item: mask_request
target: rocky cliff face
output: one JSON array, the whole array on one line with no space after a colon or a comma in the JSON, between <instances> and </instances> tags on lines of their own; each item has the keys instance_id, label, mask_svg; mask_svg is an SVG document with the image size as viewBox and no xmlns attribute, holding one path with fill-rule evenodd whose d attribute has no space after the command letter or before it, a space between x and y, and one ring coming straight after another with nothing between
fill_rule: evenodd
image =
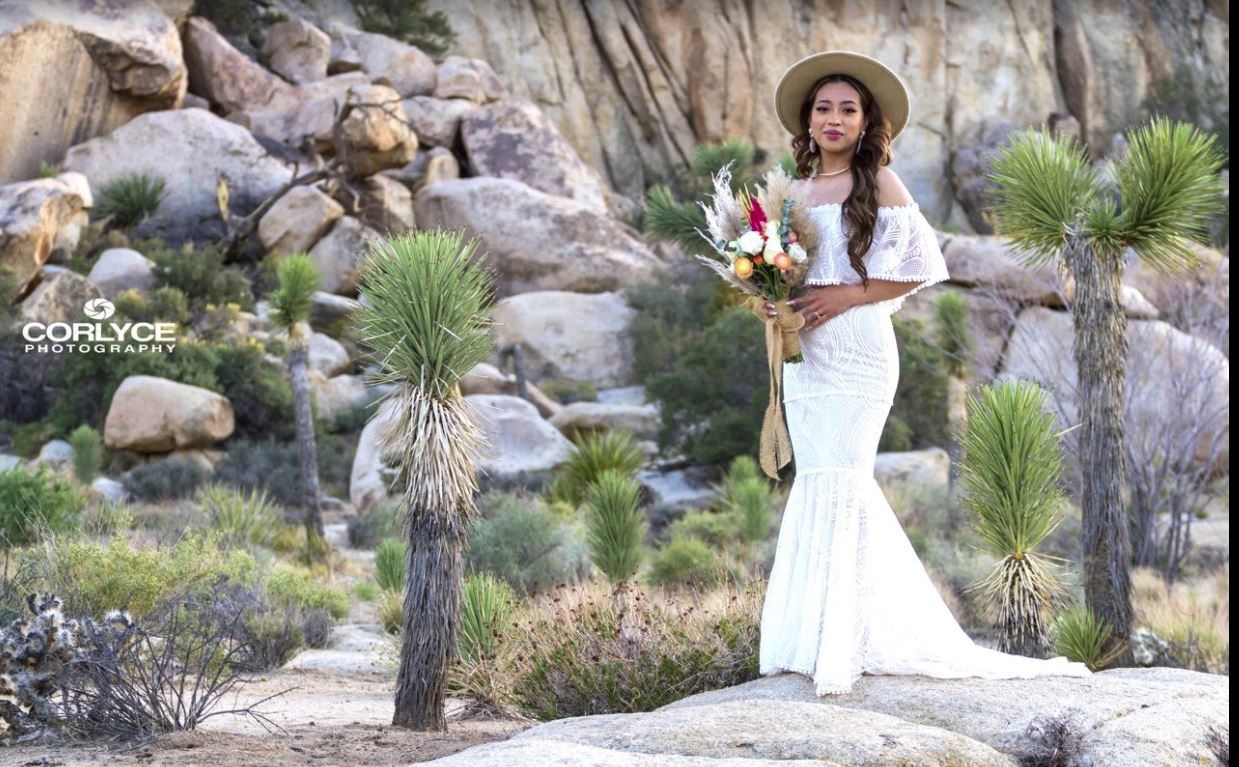
<instances>
[{"instance_id":1,"label":"rocky cliff face","mask_svg":"<svg viewBox=\"0 0 1239 767\"><path fill-rule=\"evenodd\" d=\"M526 96L542 107L583 157L625 195L637 198L648 183L667 178L672 167L682 164L697 143L745 135L772 157L787 151L789 141L771 111L774 86L787 66L807 54L836 47L860 51L889 63L908 81L913 95L913 121L896 143L896 168L932 219L969 226L955 199L949 173L952 151L972 141L987 117L1020 125L1045 121L1052 112L1073 114L1096 155L1103 151L1114 132L1141 118L1140 106L1154 81L1184 66L1229 85L1229 9L1225 0L1033 0L998 4L976 0L909 0L905 2L845 2L841 0L695 0L688 2L589 0L579 3L478 0L431 0L428 6L446 13L459 36L454 52L487 60L515 95Z\"/></svg>"}]
</instances>

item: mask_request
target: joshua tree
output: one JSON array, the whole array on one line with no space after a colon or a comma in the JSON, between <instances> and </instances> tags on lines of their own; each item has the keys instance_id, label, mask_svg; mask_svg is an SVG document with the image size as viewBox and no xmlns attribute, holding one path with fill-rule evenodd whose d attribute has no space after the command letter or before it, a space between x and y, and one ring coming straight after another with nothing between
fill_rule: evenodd
<instances>
[{"instance_id":1,"label":"joshua tree","mask_svg":"<svg viewBox=\"0 0 1239 767\"><path fill-rule=\"evenodd\" d=\"M1042 391L1033 383L1016 381L983 388L978 397L969 397L969 417L960 439L964 452L960 478L963 504L976 514L972 525L987 552L1001 558L988 576L967 589L980 596L991 619L1000 629L1000 650L1038 657L1049 647L1049 630L1055 609L1064 603L1067 595L1049 565L1049 558L1033 551L1061 521L1062 492L1057 488L1061 465L1060 439L1052 433L1053 415L1046 410Z\"/></svg>"},{"instance_id":2,"label":"joshua tree","mask_svg":"<svg viewBox=\"0 0 1239 767\"><path fill-rule=\"evenodd\" d=\"M322 518L316 447L308 370L308 340L310 331L308 322L313 293L317 288L319 277L317 268L308 255L299 253L283 257L277 268L279 287L269 298L271 308L270 317L275 324L287 332L289 340L289 375L294 401L295 427L303 489L304 523L306 529L308 551L312 559L323 559L327 550Z\"/></svg>"},{"instance_id":3,"label":"joshua tree","mask_svg":"<svg viewBox=\"0 0 1239 767\"><path fill-rule=\"evenodd\" d=\"M989 177L996 187L995 231L1010 238L1012 249L1033 266L1063 260L1075 282L1072 303L1078 404L1081 422L1080 453L1084 539L1085 600L1113 629L1117 663L1130 664L1129 638L1132 621L1129 532L1120 491L1124 468L1123 399L1126 349L1125 318L1120 297L1120 275L1128 248L1165 275L1182 271L1196 262L1187 241L1206 241L1209 219L1220 207L1223 188L1217 172L1222 162L1213 140L1187 124L1158 119L1128 134L1128 153L1116 164L1112 182L1089 166L1085 150L1073 140L1052 136L1041 130L1022 131L998 154Z\"/></svg>"},{"instance_id":4,"label":"joshua tree","mask_svg":"<svg viewBox=\"0 0 1239 767\"><path fill-rule=\"evenodd\" d=\"M469 525L475 517L476 468L484 438L458 387L460 378L492 353L489 312L493 301L494 275L474 259L475 242L462 246L460 233L412 231L373 245L362 269L360 293L366 298L359 315L363 338L379 368L374 382L396 384L392 393L394 421L383 446L401 470L402 506L408 543L399 671L393 724L417 730L445 730L444 703L449 665L456 660L463 571L462 553Z\"/></svg>"}]
</instances>

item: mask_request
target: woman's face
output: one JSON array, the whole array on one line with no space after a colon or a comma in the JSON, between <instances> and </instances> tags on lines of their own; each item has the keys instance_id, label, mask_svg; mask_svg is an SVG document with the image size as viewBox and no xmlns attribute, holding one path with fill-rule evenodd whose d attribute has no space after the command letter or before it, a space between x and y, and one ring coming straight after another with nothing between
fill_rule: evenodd
<instances>
[{"instance_id":1,"label":"woman's face","mask_svg":"<svg viewBox=\"0 0 1239 767\"><path fill-rule=\"evenodd\" d=\"M809 118L810 134L822 151L828 153L852 151L865 125L864 116L861 109L861 96L855 88L845 82L830 82L820 87L815 95Z\"/></svg>"}]
</instances>

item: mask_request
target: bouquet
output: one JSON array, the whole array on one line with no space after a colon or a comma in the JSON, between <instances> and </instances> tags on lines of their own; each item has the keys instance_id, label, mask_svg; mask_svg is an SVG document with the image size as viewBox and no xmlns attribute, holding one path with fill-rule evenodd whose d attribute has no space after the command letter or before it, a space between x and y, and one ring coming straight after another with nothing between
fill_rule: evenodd
<instances>
[{"instance_id":1,"label":"bouquet","mask_svg":"<svg viewBox=\"0 0 1239 767\"><path fill-rule=\"evenodd\" d=\"M711 205L701 204L707 223L707 232L698 231L719 255L715 256L695 256L735 288L749 295L748 308L766 324L767 355L770 372L770 397L762 425L760 456L764 473L778 480L778 469L791 460L790 438L779 408L782 364L803 362L798 336L805 319L786 304L792 292L802 285L811 265L809 254L816 249L816 230L808 216L806 203L793 189L791 179L778 165L765 174L764 185L754 194L743 191L733 197L730 186L731 172L728 165L713 177L714 193ZM767 301L774 303L776 315L768 318L762 305Z\"/></svg>"}]
</instances>

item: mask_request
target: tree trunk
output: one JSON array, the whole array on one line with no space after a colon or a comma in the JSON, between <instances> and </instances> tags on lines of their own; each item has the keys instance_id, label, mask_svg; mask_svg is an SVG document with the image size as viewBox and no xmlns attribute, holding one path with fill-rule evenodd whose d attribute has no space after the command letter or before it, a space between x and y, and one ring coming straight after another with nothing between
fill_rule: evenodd
<instances>
[{"instance_id":1,"label":"tree trunk","mask_svg":"<svg viewBox=\"0 0 1239 767\"><path fill-rule=\"evenodd\" d=\"M1075 281L1075 302L1072 308L1075 339L1074 352L1078 370L1077 397L1080 428L1079 445L1082 479L1082 501L1085 595L1087 604L1113 628L1113 636L1105 651L1115 651L1115 665L1132 665L1130 639L1132 619L1129 530L1121 490L1124 467L1124 386L1126 353L1125 318L1120 298L1120 262L1117 255L1096 252L1085 243L1074 239L1067 246L1067 259Z\"/></svg>"},{"instance_id":2,"label":"tree trunk","mask_svg":"<svg viewBox=\"0 0 1239 767\"><path fill-rule=\"evenodd\" d=\"M446 731L445 702L448 671L456 659L457 649L459 606L462 596L464 530L460 520L445 523L434 514L420 514L410 508L404 517L410 521L401 638L402 642L393 725L418 730Z\"/></svg>"},{"instance_id":3,"label":"tree trunk","mask_svg":"<svg viewBox=\"0 0 1239 767\"><path fill-rule=\"evenodd\" d=\"M308 371L308 354L305 331L295 326L290 333L290 347L289 370L294 403L295 427L301 476L303 483L304 525L306 529L309 554L312 560L323 560L326 554L325 535L322 517L315 437Z\"/></svg>"}]
</instances>

